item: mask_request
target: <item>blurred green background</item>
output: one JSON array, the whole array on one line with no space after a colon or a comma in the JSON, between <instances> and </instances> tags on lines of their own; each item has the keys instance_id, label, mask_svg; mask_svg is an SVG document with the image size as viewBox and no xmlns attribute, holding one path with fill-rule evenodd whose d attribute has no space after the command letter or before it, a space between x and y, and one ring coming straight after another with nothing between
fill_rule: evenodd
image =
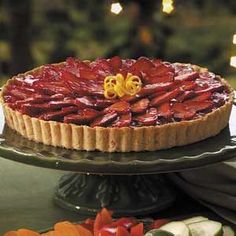
<instances>
[{"instance_id":1,"label":"blurred green background","mask_svg":"<svg viewBox=\"0 0 236 236\"><path fill-rule=\"evenodd\" d=\"M0 83L14 74L25 71L42 64L62 61L69 56L78 57L82 59L94 59L98 57L110 57L116 55L127 58L135 58L142 56L160 58L171 61L188 62L206 67L228 79L231 84L236 88L236 67L230 66L230 58L236 55L236 44L233 44L233 36L236 32L236 0L230 0L221 1L215 0L173 0L174 10L169 14L162 12L162 0L132 0L128 1L118 0L112 1L102 0L0 0ZM117 14L111 12L112 3L119 3L122 8L121 12Z\"/></svg>"}]
</instances>

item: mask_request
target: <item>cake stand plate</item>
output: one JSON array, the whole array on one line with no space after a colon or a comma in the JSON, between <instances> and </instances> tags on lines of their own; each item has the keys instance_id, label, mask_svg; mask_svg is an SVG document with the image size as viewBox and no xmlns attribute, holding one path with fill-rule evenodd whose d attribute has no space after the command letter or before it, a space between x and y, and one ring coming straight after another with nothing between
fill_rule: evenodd
<instances>
[{"instance_id":1,"label":"cake stand plate","mask_svg":"<svg viewBox=\"0 0 236 236\"><path fill-rule=\"evenodd\" d=\"M227 160L234 157L236 152L236 106L233 107L229 124L219 135L194 144L163 150L150 152L110 153L79 151L53 147L27 140L9 128L4 122L2 111L0 109L0 155L1 157L28 164L43 167L55 169L71 171L77 173L69 173L62 177L56 190L55 198L56 203L66 208L81 212L88 214L94 214L102 207L107 207L114 210L117 215L141 215L160 210L169 206L173 203L175 196L174 192L165 179L160 173L174 172L191 168L195 168Z\"/></svg>"},{"instance_id":2,"label":"cake stand plate","mask_svg":"<svg viewBox=\"0 0 236 236\"><path fill-rule=\"evenodd\" d=\"M2 110L0 110L0 156L9 159L33 165L49 168L72 171L82 173L109 175L126 175L163 173L177 171L204 166L232 158L236 152L236 106L233 107L229 124L219 135L194 144L164 150L148 152L115 153L94 152L71 150L53 147L27 140L15 132L5 125Z\"/></svg>"}]
</instances>

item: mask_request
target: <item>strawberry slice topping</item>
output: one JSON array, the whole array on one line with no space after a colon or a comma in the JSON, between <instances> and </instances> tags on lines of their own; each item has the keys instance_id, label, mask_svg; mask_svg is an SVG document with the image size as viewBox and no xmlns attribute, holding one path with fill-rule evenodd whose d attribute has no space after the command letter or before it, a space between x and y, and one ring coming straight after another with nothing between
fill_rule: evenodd
<instances>
[{"instance_id":1,"label":"strawberry slice topping","mask_svg":"<svg viewBox=\"0 0 236 236\"><path fill-rule=\"evenodd\" d=\"M89 107L94 107L96 103L96 101L92 98L88 96L84 96L84 97L77 98L75 99L75 103L78 107L82 108Z\"/></svg>"},{"instance_id":2,"label":"strawberry slice topping","mask_svg":"<svg viewBox=\"0 0 236 236\"><path fill-rule=\"evenodd\" d=\"M64 117L64 122L67 123L83 124L87 124L91 121L93 120L101 114L101 113L96 110L88 108L85 109L79 112L79 114L71 114Z\"/></svg>"},{"instance_id":3,"label":"strawberry slice topping","mask_svg":"<svg viewBox=\"0 0 236 236\"><path fill-rule=\"evenodd\" d=\"M142 97L143 96L144 96L155 93L161 91L165 91L173 87L174 83L170 82L166 82L168 83L161 83L151 84L145 85L145 86L141 88L140 92L137 94Z\"/></svg>"},{"instance_id":4,"label":"strawberry slice topping","mask_svg":"<svg viewBox=\"0 0 236 236\"><path fill-rule=\"evenodd\" d=\"M158 112L156 108L152 108L146 113L141 115L135 116L134 115L134 120L138 122L140 124L145 125L143 126L155 125L157 121L158 116Z\"/></svg>"},{"instance_id":5,"label":"strawberry slice topping","mask_svg":"<svg viewBox=\"0 0 236 236\"><path fill-rule=\"evenodd\" d=\"M124 114L120 116L119 117L115 122L113 122L112 126L117 127L126 127L130 125L131 121L131 113L126 113L128 114Z\"/></svg>"},{"instance_id":6,"label":"strawberry slice topping","mask_svg":"<svg viewBox=\"0 0 236 236\"><path fill-rule=\"evenodd\" d=\"M154 67L154 65L149 59L144 57L140 57L130 68L131 72L133 70L142 71L144 72L149 70Z\"/></svg>"},{"instance_id":7,"label":"strawberry slice topping","mask_svg":"<svg viewBox=\"0 0 236 236\"><path fill-rule=\"evenodd\" d=\"M100 126L106 126L108 125L117 118L118 114L114 111L110 112L106 114L95 119L90 125L91 127Z\"/></svg>"},{"instance_id":8,"label":"strawberry slice topping","mask_svg":"<svg viewBox=\"0 0 236 236\"><path fill-rule=\"evenodd\" d=\"M145 112L148 107L150 102L148 98L143 98L145 99L142 99L131 105L131 111L134 113L141 113Z\"/></svg>"},{"instance_id":9,"label":"strawberry slice topping","mask_svg":"<svg viewBox=\"0 0 236 236\"><path fill-rule=\"evenodd\" d=\"M185 101L183 104L188 107L189 110L194 111L196 112L205 110L210 109L212 108L214 104L213 103L212 101Z\"/></svg>"},{"instance_id":10,"label":"strawberry slice topping","mask_svg":"<svg viewBox=\"0 0 236 236\"><path fill-rule=\"evenodd\" d=\"M172 107L172 111L174 112L174 117L178 119L184 120L188 120L193 119L196 114L196 112L194 111L190 111L187 107L187 106L182 103L174 103Z\"/></svg>"},{"instance_id":11,"label":"strawberry slice topping","mask_svg":"<svg viewBox=\"0 0 236 236\"><path fill-rule=\"evenodd\" d=\"M229 91L216 75L210 72L195 69L195 67L188 64L173 63L173 64L156 59L151 60L145 57L141 57L137 60L131 59L122 60L120 57L116 56L109 59L98 59L92 62L69 58L63 63L56 65L46 65L26 75L19 75L9 83L3 91L4 101L13 109L25 114L45 120L53 120L61 122L78 124L79 125L120 127L157 125L177 121L195 119L223 105L229 98ZM106 99L104 95L104 79L108 76L116 75L120 73L126 78L128 73L139 76L142 83L141 89L135 96L127 95L113 99Z\"/></svg>"},{"instance_id":12,"label":"strawberry slice topping","mask_svg":"<svg viewBox=\"0 0 236 236\"><path fill-rule=\"evenodd\" d=\"M196 82L192 81L182 81L181 85L180 85L182 90L187 91L185 90L189 91L190 89L190 91L194 89L196 86L197 88L197 86Z\"/></svg>"},{"instance_id":13,"label":"strawberry slice topping","mask_svg":"<svg viewBox=\"0 0 236 236\"><path fill-rule=\"evenodd\" d=\"M164 103L162 103L158 108L158 116L164 117L165 118L170 118L172 116L173 112L171 110L170 103L168 102Z\"/></svg>"},{"instance_id":14,"label":"strawberry slice topping","mask_svg":"<svg viewBox=\"0 0 236 236\"><path fill-rule=\"evenodd\" d=\"M182 91L178 88L175 89L171 91L156 97L155 98L151 100L150 105L150 106L154 106L154 107L162 103L170 101L170 100L175 98L178 95L182 93Z\"/></svg>"},{"instance_id":15,"label":"strawberry slice topping","mask_svg":"<svg viewBox=\"0 0 236 236\"><path fill-rule=\"evenodd\" d=\"M130 110L130 104L128 102L124 101L120 101L118 102L117 102L110 106L105 109L104 112L111 112L113 111L118 113L119 114L124 114L129 112Z\"/></svg>"},{"instance_id":16,"label":"strawberry slice topping","mask_svg":"<svg viewBox=\"0 0 236 236\"><path fill-rule=\"evenodd\" d=\"M195 95L194 91L184 91L183 93L176 97L176 99L178 102L182 102L194 96L195 96Z\"/></svg>"},{"instance_id":17,"label":"strawberry slice topping","mask_svg":"<svg viewBox=\"0 0 236 236\"><path fill-rule=\"evenodd\" d=\"M178 76L175 77L175 81L182 81L189 80L193 80L199 77L199 73L197 72L193 72L186 74L182 74Z\"/></svg>"},{"instance_id":18,"label":"strawberry slice topping","mask_svg":"<svg viewBox=\"0 0 236 236\"><path fill-rule=\"evenodd\" d=\"M223 85L219 83L215 83L208 87L203 89L199 89L194 92L197 94L201 94L209 92L219 92L223 90L224 88L224 86Z\"/></svg>"},{"instance_id":19,"label":"strawberry slice topping","mask_svg":"<svg viewBox=\"0 0 236 236\"><path fill-rule=\"evenodd\" d=\"M163 75L156 76L152 76L148 78L148 83L151 84L160 83L173 82L174 78L174 74L169 72Z\"/></svg>"},{"instance_id":20,"label":"strawberry slice topping","mask_svg":"<svg viewBox=\"0 0 236 236\"><path fill-rule=\"evenodd\" d=\"M79 110L78 109L78 108L74 106L69 106L71 107L66 107L61 109L60 111L48 112L45 113L40 116L39 118L45 120L49 120L62 121L64 116L67 116L65 115L73 113Z\"/></svg>"},{"instance_id":21,"label":"strawberry slice topping","mask_svg":"<svg viewBox=\"0 0 236 236\"><path fill-rule=\"evenodd\" d=\"M189 100L194 101L202 101L209 100L211 98L212 94L211 92L205 92L207 93L203 93Z\"/></svg>"},{"instance_id":22,"label":"strawberry slice topping","mask_svg":"<svg viewBox=\"0 0 236 236\"><path fill-rule=\"evenodd\" d=\"M84 78L90 80L94 80L98 79L98 74L97 74L93 71L90 69L80 69L79 73L79 77Z\"/></svg>"},{"instance_id":23,"label":"strawberry slice topping","mask_svg":"<svg viewBox=\"0 0 236 236\"><path fill-rule=\"evenodd\" d=\"M113 69L113 71L114 73L118 73L122 66L122 61L120 57L116 56L112 58L109 60L109 62L110 64Z\"/></svg>"}]
</instances>

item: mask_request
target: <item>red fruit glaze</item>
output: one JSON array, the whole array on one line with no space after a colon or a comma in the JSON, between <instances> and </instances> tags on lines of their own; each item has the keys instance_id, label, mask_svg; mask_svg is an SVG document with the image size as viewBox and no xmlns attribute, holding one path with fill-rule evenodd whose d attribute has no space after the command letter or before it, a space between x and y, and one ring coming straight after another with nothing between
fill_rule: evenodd
<instances>
[{"instance_id":1,"label":"red fruit glaze","mask_svg":"<svg viewBox=\"0 0 236 236\"><path fill-rule=\"evenodd\" d=\"M150 102L148 98L144 98L131 105L131 111L134 113L142 113L146 111L148 107Z\"/></svg>"},{"instance_id":2,"label":"red fruit glaze","mask_svg":"<svg viewBox=\"0 0 236 236\"><path fill-rule=\"evenodd\" d=\"M4 101L13 109L30 116L45 120L50 120L81 125L87 125L92 127L101 126L123 127L157 125L164 123L186 120L195 119L223 105L229 97L229 93L226 88L212 72L200 72L196 70L194 66L183 64L173 64L156 59L151 60L145 57L141 57L136 60L130 59L122 60L120 57L116 56L110 59L98 59L92 62L84 62L78 59L68 58L63 64L50 65L46 65L25 75L20 75L10 81L3 91ZM140 91L136 95L132 96L126 95L120 98L110 99L105 98L103 85L105 77L109 75L115 75L120 72L125 78L128 73L139 76L142 81L142 86Z\"/></svg>"}]
</instances>

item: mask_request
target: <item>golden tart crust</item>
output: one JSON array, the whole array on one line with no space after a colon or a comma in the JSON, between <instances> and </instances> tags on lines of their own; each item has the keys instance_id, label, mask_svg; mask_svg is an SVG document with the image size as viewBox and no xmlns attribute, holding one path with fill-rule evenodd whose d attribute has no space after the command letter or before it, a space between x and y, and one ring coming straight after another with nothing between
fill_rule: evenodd
<instances>
[{"instance_id":1,"label":"golden tart crust","mask_svg":"<svg viewBox=\"0 0 236 236\"><path fill-rule=\"evenodd\" d=\"M229 93L229 97L224 105L196 119L192 120L176 122L155 126L129 127L91 127L84 125L67 124L55 121L47 121L23 114L18 111L11 108L3 101L3 94L7 85L13 81L15 77L13 77L3 88L1 95L1 100L7 125L29 140L42 143L48 145L70 149L93 151L97 150L105 152L109 152L152 151L190 144L200 141L218 134L227 126L233 104L234 94L233 90L225 80L220 78L221 83L224 84ZM195 66L200 71L206 71L206 69ZM30 74L32 71L30 71L22 75ZM33 70L34 71L41 69L40 67Z\"/></svg>"}]
</instances>

